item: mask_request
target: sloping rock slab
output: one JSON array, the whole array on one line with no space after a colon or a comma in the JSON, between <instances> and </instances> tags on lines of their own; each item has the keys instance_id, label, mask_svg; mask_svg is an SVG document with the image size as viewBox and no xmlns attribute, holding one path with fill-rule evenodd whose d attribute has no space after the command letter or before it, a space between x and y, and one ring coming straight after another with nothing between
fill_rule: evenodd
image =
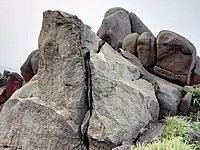
<instances>
[{"instance_id":1,"label":"sloping rock slab","mask_svg":"<svg viewBox=\"0 0 200 150\"><path fill-rule=\"evenodd\" d=\"M115 51L107 44L105 44L99 53L91 52L90 58L92 79L92 85L93 107L92 115L89 122L88 135L90 142L90 150L105 150L110 149L116 147L121 143L125 141L130 142L135 139L140 132L140 129L145 127L149 122L158 118L159 110L159 105L157 100L155 94L152 84L145 80L139 79L140 76L139 69Z\"/></svg>"}]
</instances>

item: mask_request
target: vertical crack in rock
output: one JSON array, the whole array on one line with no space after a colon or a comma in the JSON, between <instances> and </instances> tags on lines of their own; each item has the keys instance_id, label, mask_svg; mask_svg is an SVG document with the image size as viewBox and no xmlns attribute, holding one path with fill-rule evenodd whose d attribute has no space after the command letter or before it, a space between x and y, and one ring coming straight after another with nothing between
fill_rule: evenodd
<instances>
[{"instance_id":1,"label":"vertical crack in rock","mask_svg":"<svg viewBox=\"0 0 200 150\"><path fill-rule=\"evenodd\" d=\"M89 120L92 114L92 81L91 77L90 62L89 64L90 58L90 53L88 50L85 54L84 60L85 60L86 81L86 103L88 107L88 112L89 113L85 114L85 118L89 118L86 121L85 128L85 132L83 132L83 140L84 144L88 150L89 148L89 141L87 133L88 128L89 124ZM83 122L84 124L84 121Z\"/></svg>"}]
</instances>

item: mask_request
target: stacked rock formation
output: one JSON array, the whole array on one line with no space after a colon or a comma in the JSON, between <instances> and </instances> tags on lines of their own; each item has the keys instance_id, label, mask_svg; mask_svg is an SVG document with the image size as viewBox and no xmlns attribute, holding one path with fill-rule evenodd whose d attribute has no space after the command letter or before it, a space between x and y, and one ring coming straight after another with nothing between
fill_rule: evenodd
<instances>
[{"instance_id":1,"label":"stacked rock formation","mask_svg":"<svg viewBox=\"0 0 200 150\"><path fill-rule=\"evenodd\" d=\"M111 9L106 12L104 20L97 35L77 17L60 11L44 11L43 18L42 28L40 32L38 50L32 52L24 63L21 68L21 73L24 79L27 83L13 93L11 97L4 104L0 114L0 149L45 150L103 150L118 149L117 147L127 147L138 142L145 143L159 138L165 128L163 122L159 122L159 117L175 115L189 108L187 99L191 99L191 94L183 95L183 87L161 78L162 77L170 80L176 83L178 77L181 76L179 82L186 85L189 76L195 77L194 83L198 82L199 67L197 62L193 67L193 59L196 55L195 49L192 44L182 37L170 31L161 31L156 38L142 22L137 16L122 8L117 7ZM178 68L173 68L172 64L166 65L170 61L175 61ZM178 66L180 60L185 66ZM170 74L170 77L165 77L166 74ZM108 32L103 30L107 28ZM181 67L185 69L180 71ZM179 42L174 44L174 41Z\"/></svg>"},{"instance_id":2,"label":"stacked rock formation","mask_svg":"<svg viewBox=\"0 0 200 150\"><path fill-rule=\"evenodd\" d=\"M171 31L166 30L160 31L156 38L149 29L144 24L134 13L130 13L126 10L120 7L116 7L108 10L105 15L102 24L97 33L98 36L106 42L108 42L113 48L117 50L121 47L123 50L128 51L137 57L145 68L156 75L178 84L183 85L198 84L200 75L194 69L196 62L196 50L193 44L185 38L178 34Z\"/></svg>"}]
</instances>

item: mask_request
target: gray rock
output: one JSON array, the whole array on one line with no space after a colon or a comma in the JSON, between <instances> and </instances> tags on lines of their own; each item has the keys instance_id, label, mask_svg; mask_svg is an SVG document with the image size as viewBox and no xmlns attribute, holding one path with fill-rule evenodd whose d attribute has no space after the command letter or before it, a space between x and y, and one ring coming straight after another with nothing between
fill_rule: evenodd
<instances>
[{"instance_id":1,"label":"gray rock","mask_svg":"<svg viewBox=\"0 0 200 150\"><path fill-rule=\"evenodd\" d=\"M200 131L192 131L190 134L192 141L195 141L198 142L196 141L200 142Z\"/></svg>"},{"instance_id":2,"label":"gray rock","mask_svg":"<svg viewBox=\"0 0 200 150\"><path fill-rule=\"evenodd\" d=\"M126 51L124 51L121 49L120 49L121 50L120 52L122 56L123 56L133 64L139 68L140 72L144 79L150 82L154 87L155 93L156 91L156 96L159 102L160 106L160 116L166 116L173 115L177 114L178 110L178 107L181 102L182 96L182 90L183 88L175 84L169 82L154 75L148 72L143 66L140 62L137 57Z\"/></svg>"},{"instance_id":3,"label":"gray rock","mask_svg":"<svg viewBox=\"0 0 200 150\"><path fill-rule=\"evenodd\" d=\"M38 73L39 81L38 85L39 87L39 95L42 101L55 106L64 117L66 124L66 129L66 135L69 139L66 142L65 149L83 149L84 145L83 144L84 137L81 133L85 134L81 130L87 127L81 127L83 122L85 115L90 107L90 87L86 83L91 81L87 78L88 74L88 66L87 57L89 51L92 50L97 49L97 44L100 39L83 24L82 21L75 16L63 12L53 11L48 11L44 13L43 26L40 34L39 41L39 47L41 55L41 58L39 62L40 68Z\"/></svg>"},{"instance_id":4,"label":"gray rock","mask_svg":"<svg viewBox=\"0 0 200 150\"><path fill-rule=\"evenodd\" d=\"M131 12L130 11L129 16L131 24L131 29L132 33L136 33L141 34L144 32L151 32L147 27L140 19L137 15Z\"/></svg>"},{"instance_id":5,"label":"gray rock","mask_svg":"<svg viewBox=\"0 0 200 150\"><path fill-rule=\"evenodd\" d=\"M104 18L100 27L97 33L98 36L105 41L111 45L114 49L118 49L119 45L123 42L124 38L128 35L131 34L131 26L128 14L122 10L119 11L117 11L109 15Z\"/></svg>"},{"instance_id":6,"label":"gray rock","mask_svg":"<svg viewBox=\"0 0 200 150\"><path fill-rule=\"evenodd\" d=\"M137 56L141 63L145 68L149 70L149 69L153 68L154 64L155 66L156 52L156 39L154 35L150 32L146 32L142 33L139 37L137 41Z\"/></svg>"},{"instance_id":7,"label":"gray rock","mask_svg":"<svg viewBox=\"0 0 200 150\"><path fill-rule=\"evenodd\" d=\"M200 84L200 58L198 55L196 58L196 61L193 72L190 82L190 85L196 85Z\"/></svg>"},{"instance_id":8,"label":"gray rock","mask_svg":"<svg viewBox=\"0 0 200 150\"><path fill-rule=\"evenodd\" d=\"M190 83L192 73L196 60L196 49L192 43L188 40L180 35L171 31L165 30L161 31L160 31L157 37L157 58L156 65L154 68L154 72L158 75L167 79L169 79L175 82L178 82L184 85L189 85Z\"/></svg>"},{"instance_id":9,"label":"gray rock","mask_svg":"<svg viewBox=\"0 0 200 150\"><path fill-rule=\"evenodd\" d=\"M190 106L192 101L192 93L188 92L190 93L188 93L182 98L182 102L181 102L179 110L179 114L184 115L186 115L189 111Z\"/></svg>"},{"instance_id":10,"label":"gray rock","mask_svg":"<svg viewBox=\"0 0 200 150\"><path fill-rule=\"evenodd\" d=\"M130 34L125 37L122 44L122 49L125 51L127 51L134 55L138 54L137 53L137 42L139 35L136 33L132 33L134 34Z\"/></svg>"},{"instance_id":11,"label":"gray rock","mask_svg":"<svg viewBox=\"0 0 200 150\"><path fill-rule=\"evenodd\" d=\"M133 150L134 146L132 145L121 145L123 146L118 146L118 147L111 149L114 150Z\"/></svg>"},{"instance_id":12,"label":"gray rock","mask_svg":"<svg viewBox=\"0 0 200 150\"><path fill-rule=\"evenodd\" d=\"M31 81L15 92L12 96L4 105L2 110L0 114L0 147L7 147L12 149L33 150L37 149L44 150L54 150L56 149L61 150L67 147L67 145L72 145L75 143L70 139L76 138L76 134L71 129L67 123L65 116L56 106L50 105L44 101L41 101L38 97L33 94L38 90L37 83L37 75ZM79 149L77 148L69 147L72 149Z\"/></svg>"},{"instance_id":13,"label":"gray rock","mask_svg":"<svg viewBox=\"0 0 200 150\"><path fill-rule=\"evenodd\" d=\"M107 11L106 12L104 16L104 18L118 11L124 11L128 16L129 12L127 10L121 7L115 7L111 8Z\"/></svg>"},{"instance_id":14,"label":"gray rock","mask_svg":"<svg viewBox=\"0 0 200 150\"><path fill-rule=\"evenodd\" d=\"M160 140L163 133L165 127L164 123L154 122L156 123L151 123L149 126L148 130L142 135L140 136L137 142L141 144L145 144L150 143L157 140Z\"/></svg>"},{"instance_id":15,"label":"gray rock","mask_svg":"<svg viewBox=\"0 0 200 150\"><path fill-rule=\"evenodd\" d=\"M110 149L116 147L121 143L126 142L130 142L135 139L140 132L140 129L145 127L151 121L158 119L159 111L159 105L157 100L155 94L153 87L150 83L143 79L139 79L140 75L139 68L135 66L111 48L108 44L104 44L99 53L95 53L94 51L91 51L90 58L91 69L92 79L92 86L93 106L92 115L89 122L88 135L91 150L105 150Z\"/></svg>"},{"instance_id":16,"label":"gray rock","mask_svg":"<svg viewBox=\"0 0 200 150\"><path fill-rule=\"evenodd\" d=\"M160 117L167 116L172 116L177 114L178 113L178 109L181 102L183 96L182 93L183 87L177 85L169 82L165 80L158 77L154 76L154 78L157 82L157 84L159 88L158 92L156 94L158 100L160 105Z\"/></svg>"},{"instance_id":17,"label":"gray rock","mask_svg":"<svg viewBox=\"0 0 200 150\"><path fill-rule=\"evenodd\" d=\"M138 67L142 77L144 79L151 83L154 87L155 92L157 93L158 89L159 91L158 87L159 89L157 82L154 78L154 76L147 71L143 66L139 60L136 56L127 51L125 51L122 49L120 49L119 53L125 58L129 61L134 65Z\"/></svg>"},{"instance_id":18,"label":"gray rock","mask_svg":"<svg viewBox=\"0 0 200 150\"><path fill-rule=\"evenodd\" d=\"M88 74L88 51L97 49L98 43L100 39L83 24L81 20L76 17L66 13L57 11L44 11L42 30L40 31L39 43L40 57L41 55L37 82L37 76L33 78L18 91L12 95L12 98L7 101L4 106L0 115L1 120L0 125L0 147L4 146L11 147L15 149L33 150L37 149L44 150L64 150L62 149L82 150L87 149L84 142L85 138L84 135L87 129L87 122L83 124L86 112L90 109L90 90ZM36 92L38 88L39 93ZM38 87L36 86L38 81Z\"/></svg>"}]
</instances>

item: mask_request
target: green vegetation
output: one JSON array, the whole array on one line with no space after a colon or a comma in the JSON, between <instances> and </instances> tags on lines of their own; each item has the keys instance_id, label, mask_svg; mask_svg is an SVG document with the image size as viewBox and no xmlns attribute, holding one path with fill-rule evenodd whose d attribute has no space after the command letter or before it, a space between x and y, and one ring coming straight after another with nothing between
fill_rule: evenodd
<instances>
[{"instance_id":1,"label":"green vegetation","mask_svg":"<svg viewBox=\"0 0 200 150\"><path fill-rule=\"evenodd\" d=\"M193 96L192 109L191 111L195 113L197 113L200 109L200 87L196 87L191 89L190 88L190 92L191 92Z\"/></svg>"},{"instance_id":2,"label":"green vegetation","mask_svg":"<svg viewBox=\"0 0 200 150\"><path fill-rule=\"evenodd\" d=\"M191 132L196 131L200 132L200 87L194 87L196 88L191 88L186 92L191 92L193 97L193 101L192 102L189 116L183 117L179 116L169 117L166 118L166 124L165 129L160 141L154 141L153 143L145 144L138 144L136 148L133 150L200 150L200 141L195 141L191 139Z\"/></svg>"},{"instance_id":3,"label":"green vegetation","mask_svg":"<svg viewBox=\"0 0 200 150\"><path fill-rule=\"evenodd\" d=\"M184 141L180 138L174 138L170 139L165 139L161 141L155 142L151 144L145 145L140 145L136 148L133 150L193 150L193 146L188 144L189 143L183 142Z\"/></svg>"},{"instance_id":4,"label":"green vegetation","mask_svg":"<svg viewBox=\"0 0 200 150\"><path fill-rule=\"evenodd\" d=\"M148 144L138 145L136 146L138 147L133 150L200 150L200 142L192 141L190 135L191 132L195 130L200 131L200 123L198 120L194 121L190 119L185 117L180 117L176 116L174 117L167 117L166 120L166 126L164 132L160 141L156 141L152 143Z\"/></svg>"}]
</instances>

